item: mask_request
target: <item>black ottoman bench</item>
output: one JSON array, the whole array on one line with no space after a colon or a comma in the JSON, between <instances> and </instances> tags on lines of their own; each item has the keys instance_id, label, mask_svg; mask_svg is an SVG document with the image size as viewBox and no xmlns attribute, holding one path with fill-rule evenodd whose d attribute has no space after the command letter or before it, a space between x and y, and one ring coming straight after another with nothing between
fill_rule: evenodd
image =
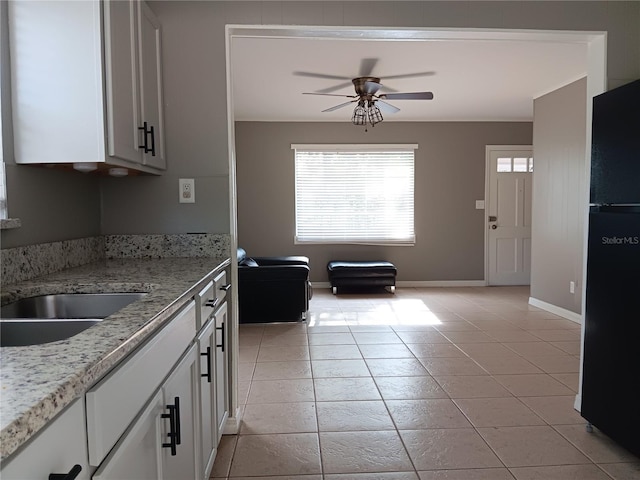
<instances>
[{"instance_id":1,"label":"black ottoman bench","mask_svg":"<svg viewBox=\"0 0 640 480\"><path fill-rule=\"evenodd\" d=\"M396 267L392 263L385 261L330 261L327 265L328 275L333 294L336 294L339 287L390 287L391 293L395 292L395 286L397 271Z\"/></svg>"}]
</instances>

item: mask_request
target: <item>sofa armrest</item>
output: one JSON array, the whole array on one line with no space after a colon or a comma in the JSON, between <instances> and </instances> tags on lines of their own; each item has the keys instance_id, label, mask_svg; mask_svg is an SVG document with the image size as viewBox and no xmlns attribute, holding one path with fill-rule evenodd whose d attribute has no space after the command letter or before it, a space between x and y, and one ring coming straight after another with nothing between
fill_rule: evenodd
<instances>
[{"instance_id":1,"label":"sofa armrest","mask_svg":"<svg viewBox=\"0 0 640 480\"><path fill-rule=\"evenodd\" d=\"M309 267L305 265L277 265L271 266L268 265L264 266L253 267L243 266L239 266L238 271L239 281L271 281L294 280L301 280L306 281L309 276Z\"/></svg>"},{"instance_id":2,"label":"sofa armrest","mask_svg":"<svg viewBox=\"0 0 640 480\"><path fill-rule=\"evenodd\" d=\"M303 265L308 266L309 262L309 258L305 256L280 256L276 257L251 257L261 266L289 265Z\"/></svg>"}]
</instances>

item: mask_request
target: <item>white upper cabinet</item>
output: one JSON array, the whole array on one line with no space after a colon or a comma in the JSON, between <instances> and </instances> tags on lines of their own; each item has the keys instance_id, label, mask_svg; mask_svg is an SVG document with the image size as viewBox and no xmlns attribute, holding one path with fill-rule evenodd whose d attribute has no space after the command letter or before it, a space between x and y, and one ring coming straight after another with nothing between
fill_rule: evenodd
<instances>
[{"instance_id":1,"label":"white upper cabinet","mask_svg":"<svg viewBox=\"0 0 640 480\"><path fill-rule=\"evenodd\" d=\"M162 84L161 67L161 31L159 22L146 3L140 3L138 22L138 32L139 44L141 99L140 99L142 127L146 124L146 142L147 148L143 150L143 164L157 168L166 168L166 162L164 152L164 138Z\"/></svg>"},{"instance_id":2,"label":"white upper cabinet","mask_svg":"<svg viewBox=\"0 0 640 480\"><path fill-rule=\"evenodd\" d=\"M10 1L9 6L12 100L16 162L24 164L53 163L61 164L94 162L100 165L118 166L159 174L166 166L163 129L160 36L160 25L146 3L137 0L119 1L82 1L64 0L55 2L43 1Z\"/></svg>"},{"instance_id":3,"label":"white upper cabinet","mask_svg":"<svg viewBox=\"0 0 640 480\"><path fill-rule=\"evenodd\" d=\"M106 89L108 133L108 155L159 169L166 168L163 131L161 65L161 44L160 23L145 2L108 0L104 4Z\"/></svg>"}]
</instances>

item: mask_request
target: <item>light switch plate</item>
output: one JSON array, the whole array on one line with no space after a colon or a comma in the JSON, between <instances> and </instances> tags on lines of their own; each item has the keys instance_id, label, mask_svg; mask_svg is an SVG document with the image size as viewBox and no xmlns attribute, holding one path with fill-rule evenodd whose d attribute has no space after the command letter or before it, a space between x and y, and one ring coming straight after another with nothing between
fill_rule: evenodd
<instances>
[{"instance_id":1,"label":"light switch plate","mask_svg":"<svg viewBox=\"0 0 640 480\"><path fill-rule=\"evenodd\" d=\"M184 179L180 178L179 181L179 203L195 203L195 179Z\"/></svg>"},{"instance_id":2,"label":"light switch plate","mask_svg":"<svg viewBox=\"0 0 640 480\"><path fill-rule=\"evenodd\" d=\"M482 210L485 209L485 201L483 200L476 200L475 204L475 208L478 209Z\"/></svg>"}]
</instances>

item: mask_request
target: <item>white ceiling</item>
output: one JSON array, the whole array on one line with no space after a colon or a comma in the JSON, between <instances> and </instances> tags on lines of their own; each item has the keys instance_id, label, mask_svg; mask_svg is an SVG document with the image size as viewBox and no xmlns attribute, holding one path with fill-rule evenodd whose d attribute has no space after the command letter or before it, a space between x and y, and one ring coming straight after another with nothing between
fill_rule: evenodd
<instances>
[{"instance_id":1,"label":"white ceiling","mask_svg":"<svg viewBox=\"0 0 640 480\"><path fill-rule=\"evenodd\" d=\"M394 115L385 114L385 121L530 121L533 117L533 99L585 76L587 71L587 45L583 42L551 38L538 41L515 39L479 39L369 40L310 38L271 38L240 36L232 39L230 59L235 120L244 121L349 121L353 108L349 106L332 112L321 113L324 109L346 102L349 98L307 95L302 92L314 92L345 83L345 81L297 75L293 72L307 72L352 78L359 76L361 60L365 58L378 58L371 75L380 78L383 86L399 92L432 91L434 100L397 100L388 102L402 110ZM400 75L416 72L434 72L427 76L385 80L385 76ZM330 93L350 95L355 92L352 85Z\"/></svg>"}]
</instances>

